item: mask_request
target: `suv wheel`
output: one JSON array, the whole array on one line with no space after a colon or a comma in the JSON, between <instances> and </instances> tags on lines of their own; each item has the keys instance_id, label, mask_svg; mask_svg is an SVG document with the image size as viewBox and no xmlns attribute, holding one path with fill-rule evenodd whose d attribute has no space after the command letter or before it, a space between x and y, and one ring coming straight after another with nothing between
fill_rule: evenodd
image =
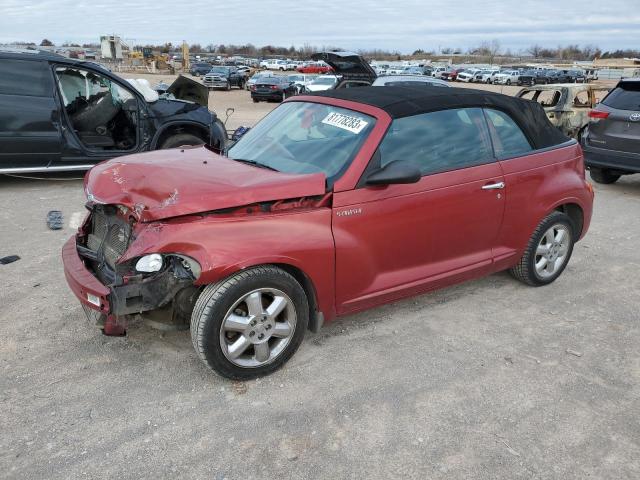
<instances>
[{"instance_id":1,"label":"suv wheel","mask_svg":"<svg viewBox=\"0 0 640 480\"><path fill-rule=\"evenodd\" d=\"M615 183L619 179L621 175L617 174L613 174L610 170L597 168L590 168L590 175L593 180L597 183L604 184L610 184Z\"/></svg>"},{"instance_id":2,"label":"suv wheel","mask_svg":"<svg viewBox=\"0 0 640 480\"><path fill-rule=\"evenodd\" d=\"M173 135L164 141L160 147L160 149L164 149L175 148L182 146L201 145L205 143L205 141L195 135L182 133L184 134L179 134Z\"/></svg>"},{"instance_id":3,"label":"suv wheel","mask_svg":"<svg viewBox=\"0 0 640 480\"><path fill-rule=\"evenodd\" d=\"M571 256L575 240L575 229L569 216L561 212L555 211L542 220L534 232L520 261L510 272L515 278L531 286L543 286L551 283L558 278L565 268Z\"/></svg>"},{"instance_id":4,"label":"suv wheel","mask_svg":"<svg viewBox=\"0 0 640 480\"><path fill-rule=\"evenodd\" d=\"M303 340L308 323L309 309L307 297L302 287L290 274L275 266L262 266L240 272L216 284L207 286L200 295L195 305L191 319L191 335L194 348L203 362L222 376L233 379L248 379L269 374L281 367L295 352Z\"/></svg>"}]
</instances>

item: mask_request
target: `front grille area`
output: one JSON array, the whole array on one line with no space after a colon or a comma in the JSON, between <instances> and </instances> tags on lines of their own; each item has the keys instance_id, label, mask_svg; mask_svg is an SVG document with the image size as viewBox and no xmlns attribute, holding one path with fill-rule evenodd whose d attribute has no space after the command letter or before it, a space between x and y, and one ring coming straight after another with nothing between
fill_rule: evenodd
<instances>
[{"instance_id":1,"label":"front grille area","mask_svg":"<svg viewBox=\"0 0 640 480\"><path fill-rule=\"evenodd\" d=\"M96 208L92 211L91 220L91 230L87 238L87 248L97 253L98 258L103 259L113 270L117 260L124 254L129 244L131 233L131 227L127 222L116 215L115 212L109 212L108 209Z\"/></svg>"}]
</instances>

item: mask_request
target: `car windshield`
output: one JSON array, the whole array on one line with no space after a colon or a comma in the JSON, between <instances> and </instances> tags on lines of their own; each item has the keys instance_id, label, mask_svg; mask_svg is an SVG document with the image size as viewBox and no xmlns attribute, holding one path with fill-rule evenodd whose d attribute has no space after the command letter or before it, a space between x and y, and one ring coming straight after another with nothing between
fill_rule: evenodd
<instances>
[{"instance_id":1,"label":"car windshield","mask_svg":"<svg viewBox=\"0 0 640 480\"><path fill-rule=\"evenodd\" d=\"M295 174L324 173L329 187L344 173L359 150L375 124L375 118L362 113L338 107L308 102L289 102L280 106L270 113L228 150L227 154L229 158L253 163L283 172Z\"/></svg>"},{"instance_id":2,"label":"car windshield","mask_svg":"<svg viewBox=\"0 0 640 480\"><path fill-rule=\"evenodd\" d=\"M313 84L318 85L333 85L336 81L336 79L332 77L319 77L312 81Z\"/></svg>"}]
</instances>

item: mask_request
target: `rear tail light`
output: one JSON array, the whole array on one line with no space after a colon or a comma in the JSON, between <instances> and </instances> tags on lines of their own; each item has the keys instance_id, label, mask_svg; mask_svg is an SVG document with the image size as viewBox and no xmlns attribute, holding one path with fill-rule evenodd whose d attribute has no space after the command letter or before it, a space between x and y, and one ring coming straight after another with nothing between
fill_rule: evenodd
<instances>
[{"instance_id":1,"label":"rear tail light","mask_svg":"<svg viewBox=\"0 0 640 480\"><path fill-rule=\"evenodd\" d=\"M251 91L255 91L256 90L256 86L255 85L251 85L250 88Z\"/></svg>"},{"instance_id":2,"label":"rear tail light","mask_svg":"<svg viewBox=\"0 0 640 480\"><path fill-rule=\"evenodd\" d=\"M270 88L272 90L277 90L278 88L279 87L275 85L271 85Z\"/></svg>"},{"instance_id":3,"label":"rear tail light","mask_svg":"<svg viewBox=\"0 0 640 480\"><path fill-rule=\"evenodd\" d=\"M595 119L604 119L608 118L609 114L608 112L604 112L595 110L591 110L588 115L590 118Z\"/></svg>"}]
</instances>

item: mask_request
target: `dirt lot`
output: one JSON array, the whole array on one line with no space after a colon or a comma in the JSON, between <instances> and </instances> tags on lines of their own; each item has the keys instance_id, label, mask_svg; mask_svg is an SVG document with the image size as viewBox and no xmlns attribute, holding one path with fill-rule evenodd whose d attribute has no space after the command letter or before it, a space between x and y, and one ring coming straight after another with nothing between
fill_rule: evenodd
<instances>
[{"instance_id":1,"label":"dirt lot","mask_svg":"<svg viewBox=\"0 0 640 480\"><path fill-rule=\"evenodd\" d=\"M504 273L341 319L308 338L286 367L268 378L242 383L227 382L204 367L193 352L188 332L162 333L143 325L132 325L126 338L107 338L87 323L79 305L65 284L59 250L82 214L84 200L80 180L29 180L0 177L0 257L17 253L22 259L0 267L0 463L3 478L38 479L108 478L307 479L473 478L478 479L640 479L640 254L640 175L609 186L598 186L592 230L576 248L567 270L553 286L535 289L521 285ZM213 92L210 105L220 113L229 105L237 109L230 125L252 124L276 104L252 104L246 91ZM45 214L51 209L63 210L66 228L60 232L46 229Z\"/></svg>"}]
</instances>

